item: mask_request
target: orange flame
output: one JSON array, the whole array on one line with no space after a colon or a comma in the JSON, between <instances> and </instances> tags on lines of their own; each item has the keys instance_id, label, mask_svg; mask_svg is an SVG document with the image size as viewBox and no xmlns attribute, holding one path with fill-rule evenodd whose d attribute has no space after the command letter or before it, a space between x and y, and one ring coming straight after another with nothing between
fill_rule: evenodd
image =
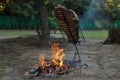
<instances>
[{"instance_id":1,"label":"orange flame","mask_svg":"<svg viewBox=\"0 0 120 80\"><path fill-rule=\"evenodd\" d=\"M44 54L40 54L39 58L38 58L40 66L42 66L44 69L45 62L45 58Z\"/></svg>"},{"instance_id":2,"label":"orange flame","mask_svg":"<svg viewBox=\"0 0 120 80\"><path fill-rule=\"evenodd\" d=\"M51 45L51 50L53 53L52 57L54 58L52 59L57 59L52 61L57 65L58 65L58 62L55 60L59 60L60 61L59 66L62 66L63 64L63 57L66 55L62 52L65 50L59 48L58 45L60 44L56 43L53 43L52 47Z\"/></svg>"},{"instance_id":3,"label":"orange flame","mask_svg":"<svg viewBox=\"0 0 120 80\"><path fill-rule=\"evenodd\" d=\"M58 45L58 43L53 43L51 46L51 50L53 54L55 54L58 48L59 43Z\"/></svg>"},{"instance_id":4,"label":"orange flame","mask_svg":"<svg viewBox=\"0 0 120 80\"><path fill-rule=\"evenodd\" d=\"M65 55L66 54L62 53L59 60L60 60L60 66L63 66L63 58Z\"/></svg>"},{"instance_id":5,"label":"orange flame","mask_svg":"<svg viewBox=\"0 0 120 80\"><path fill-rule=\"evenodd\" d=\"M65 50L59 48L58 45L60 44L56 43L53 43L53 45L51 45L52 57L53 59L51 61L54 65L62 67L60 66L63 66L63 57L66 55L62 52ZM44 69L45 66L47 66L47 64L45 60L45 55L44 54L40 54L39 59L38 58L40 66ZM39 66L34 66L37 67Z\"/></svg>"}]
</instances>

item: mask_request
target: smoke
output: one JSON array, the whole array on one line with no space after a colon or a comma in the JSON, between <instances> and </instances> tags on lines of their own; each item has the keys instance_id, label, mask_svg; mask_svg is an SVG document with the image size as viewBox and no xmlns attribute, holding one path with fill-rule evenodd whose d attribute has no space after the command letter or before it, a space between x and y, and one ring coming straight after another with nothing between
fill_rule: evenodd
<instances>
[{"instance_id":1,"label":"smoke","mask_svg":"<svg viewBox=\"0 0 120 80\"><path fill-rule=\"evenodd\" d=\"M95 27L100 28L102 28L102 24L106 24L108 22L106 22L108 18L105 16L104 9L104 0L92 0L90 5L89 5L88 9L81 18L81 15L79 19L80 19L80 27L86 29L94 29Z\"/></svg>"}]
</instances>

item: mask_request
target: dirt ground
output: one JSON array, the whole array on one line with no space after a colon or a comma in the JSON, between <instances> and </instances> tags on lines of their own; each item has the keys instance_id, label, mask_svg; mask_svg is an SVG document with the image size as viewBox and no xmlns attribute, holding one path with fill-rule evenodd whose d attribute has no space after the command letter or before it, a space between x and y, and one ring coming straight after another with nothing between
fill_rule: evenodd
<instances>
[{"instance_id":1,"label":"dirt ground","mask_svg":"<svg viewBox=\"0 0 120 80\"><path fill-rule=\"evenodd\" d=\"M46 77L44 78L40 77L36 77L32 78L24 76L24 71L25 73L28 69L29 68L33 67L35 63L38 63L37 59L39 55L39 54L44 53L46 57L46 58L50 58L51 54L50 48L44 48L41 46L40 45L39 39L35 36L36 37L22 37L6 39L1 39L0 42L0 80L120 80L120 45L114 44L108 45L104 45L102 44L103 40L88 40L85 42L78 43L77 45L81 58L83 64L85 63L89 66L87 67L82 67L81 71L80 73L80 68L73 68L69 74L67 74L57 77ZM69 60L70 60L73 58L74 52L74 45L69 43L63 42L59 39L53 38L53 41L58 40L59 43L60 41L60 45L64 47L64 52L66 55L64 59Z\"/></svg>"}]
</instances>

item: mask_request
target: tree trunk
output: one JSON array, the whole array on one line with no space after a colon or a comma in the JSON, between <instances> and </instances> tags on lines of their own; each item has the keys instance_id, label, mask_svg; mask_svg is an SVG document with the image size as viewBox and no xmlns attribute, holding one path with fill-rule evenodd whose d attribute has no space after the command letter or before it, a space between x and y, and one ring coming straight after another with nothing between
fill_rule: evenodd
<instances>
[{"instance_id":1,"label":"tree trunk","mask_svg":"<svg viewBox=\"0 0 120 80\"><path fill-rule=\"evenodd\" d=\"M40 11L39 15L40 13L40 25L41 37L42 37L41 40L41 44L47 47L48 46L49 46L50 35L50 31L48 25L48 20L47 16L48 18L47 13L47 8L45 4L44 5L44 0L39 0Z\"/></svg>"},{"instance_id":2,"label":"tree trunk","mask_svg":"<svg viewBox=\"0 0 120 80\"><path fill-rule=\"evenodd\" d=\"M115 43L120 44L120 28L111 28L109 31L108 38L103 42L106 44L110 44Z\"/></svg>"}]
</instances>

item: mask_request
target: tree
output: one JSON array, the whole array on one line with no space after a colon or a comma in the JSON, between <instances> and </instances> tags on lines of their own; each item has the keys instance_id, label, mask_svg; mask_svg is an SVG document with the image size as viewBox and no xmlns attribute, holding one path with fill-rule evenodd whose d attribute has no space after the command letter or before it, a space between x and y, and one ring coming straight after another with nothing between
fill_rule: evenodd
<instances>
[{"instance_id":1,"label":"tree","mask_svg":"<svg viewBox=\"0 0 120 80\"><path fill-rule=\"evenodd\" d=\"M5 5L4 4L0 2L0 13L2 13L5 7Z\"/></svg>"},{"instance_id":2,"label":"tree","mask_svg":"<svg viewBox=\"0 0 120 80\"><path fill-rule=\"evenodd\" d=\"M50 31L48 25L48 19L47 12L47 8L45 4L44 0L39 0L39 5L40 11L39 9L40 13L39 12L40 16L40 22L41 26L40 24L41 35L42 41L41 39L41 44L45 46L49 46L50 35Z\"/></svg>"},{"instance_id":3,"label":"tree","mask_svg":"<svg viewBox=\"0 0 120 80\"><path fill-rule=\"evenodd\" d=\"M120 20L120 15L119 17L120 13L120 0L105 0L104 4L105 12L109 19L111 23L114 24L116 20ZM115 25L113 25L113 26L114 26Z\"/></svg>"},{"instance_id":4,"label":"tree","mask_svg":"<svg viewBox=\"0 0 120 80\"><path fill-rule=\"evenodd\" d=\"M49 30L47 18L48 18L47 13L47 8L45 4L49 3L48 2L48 0L10 0L7 4L6 2L5 13L7 15L13 15L17 17L20 17L18 16L23 17L28 17L34 19L35 15L36 16L38 17L39 15L40 20L39 18L40 22L40 31L41 31L40 35L41 41L40 41L42 45L47 46L48 46L50 37L50 30ZM37 3L39 5L35 6L39 9L38 10L37 12L34 8L34 5L37 5L33 3ZM38 16L37 14L38 11Z\"/></svg>"},{"instance_id":5,"label":"tree","mask_svg":"<svg viewBox=\"0 0 120 80\"><path fill-rule=\"evenodd\" d=\"M33 4L34 6L34 2L33 1L23 0L3 0L7 2L4 2L5 8L2 14L2 15L9 16L15 16L16 18L16 26L18 30L20 28L19 21L20 17L22 19L25 19L21 17L26 17L30 19L31 20L35 18L35 16L37 13L34 9ZM29 21L29 26L31 26L31 24Z\"/></svg>"},{"instance_id":6,"label":"tree","mask_svg":"<svg viewBox=\"0 0 120 80\"><path fill-rule=\"evenodd\" d=\"M31 17L33 19L35 16L37 12L35 11L33 7L34 3L33 1L21 0L13 0L9 1L7 4L6 2L5 13L7 15L11 15L18 16L27 17Z\"/></svg>"},{"instance_id":7,"label":"tree","mask_svg":"<svg viewBox=\"0 0 120 80\"><path fill-rule=\"evenodd\" d=\"M112 27L109 31L109 33L108 38L103 42L106 43L120 43L120 29L119 28L115 28L115 25L114 24L116 20L120 20L120 0L105 0L105 5L104 3L105 7L106 14L110 20Z\"/></svg>"},{"instance_id":8,"label":"tree","mask_svg":"<svg viewBox=\"0 0 120 80\"><path fill-rule=\"evenodd\" d=\"M72 9L73 10L80 16L84 14L84 13L88 8L92 0L49 0L49 4L47 4L48 11L50 14L48 15L52 16L54 7L58 4L60 4L68 8L68 9Z\"/></svg>"},{"instance_id":9,"label":"tree","mask_svg":"<svg viewBox=\"0 0 120 80\"><path fill-rule=\"evenodd\" d=\"M64 0L62 4L68 8L73 10L80 16L82 16L84 13L88 8L92 0L65 0L65 2Z\"/></svg>"},{"instance_id":10,"label":"tree","mask_svg":"<svg viewBox=\"0 0 120 80\"><path fill-rule=\"evenodd\" d=\"M38 29L36 29L36 31L38 34L40 38L40 41L41 45L46 46L44 47L49 47L50 43L50 29L48 25L48 13L49 15L47 6L50 0L38 0L34 1L35 3L34 8L35 6L35 10L38 11L37 17L38 15L40 19L40 28L39 26L40 30Z\"/></svg>"}]
</instances>

